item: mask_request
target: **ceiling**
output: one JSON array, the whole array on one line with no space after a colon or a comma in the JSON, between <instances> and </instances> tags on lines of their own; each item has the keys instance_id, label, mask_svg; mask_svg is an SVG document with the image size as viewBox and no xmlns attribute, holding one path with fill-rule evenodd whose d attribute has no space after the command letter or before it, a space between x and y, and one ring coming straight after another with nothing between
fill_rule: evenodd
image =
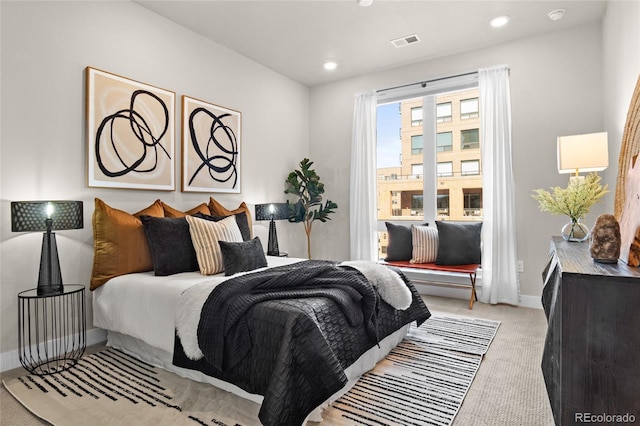
<instances>
[{"instance_id":1,"label":"ceiling","mask_svg":"<svg viewBox=\"0 0 640 426\"><path fill-rule=\"evenodd\" d=\"M355 0L302 0L276 1L266 0L244 1L134 0L140 5L155 12L306 86L310 87L359 75L388 69L420 61L503 43L513 40L562 30L592 22L599 22L605 13L606 1L547 1L539 0L497 1L375 0L370 7L359 6ZM415 34L421 41L398 48L393 46L391 40ZM488 25L492 17L505 14L512 18L504 28L493 28ZM551 21L547 14L554 9L566 9L562 20ZM330 59L338 64L337 69L331 72L323 69L323 63Z\"/></svg>"}]
</instances>

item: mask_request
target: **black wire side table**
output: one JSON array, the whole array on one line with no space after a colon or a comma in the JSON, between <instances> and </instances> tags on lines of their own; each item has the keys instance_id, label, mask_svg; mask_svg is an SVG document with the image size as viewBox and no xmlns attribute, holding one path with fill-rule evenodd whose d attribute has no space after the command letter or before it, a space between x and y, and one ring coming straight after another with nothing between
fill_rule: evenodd
<instances>
[{"instance_id":1,"label":"black wire side table","mask_svg":"<svg viewBox=\"0 0 640 426\"><path fill-rule=\"evenodd\" d=\"M58 294L44 295L37 295L37 289L32 289L18 293L19 358L23 367L32 374L42 376L66 370L77 363L86 349L85 285L64 285L62 292Z\"/></svg>"}]
</instances>

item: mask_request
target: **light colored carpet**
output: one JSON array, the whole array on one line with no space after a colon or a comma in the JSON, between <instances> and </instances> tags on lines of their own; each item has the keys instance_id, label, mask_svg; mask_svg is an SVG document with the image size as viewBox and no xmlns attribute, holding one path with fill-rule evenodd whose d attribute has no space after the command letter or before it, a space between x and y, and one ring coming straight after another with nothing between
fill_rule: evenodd
<instances>
[{"instance_id":1,"label":"light colored carpet","mask_svg":"<svg viewBox=\"0 0 640 426\"><path fill-rule=\"evenodd\" d=\"M543 311L505 306L492 306L476 303L472 312L468 310L464 300L430 297L426 296L425 300L432 311L501 321L500 330L483 360L472 385L454 421L454 425L552 425L553 421L540 369L540 362L546 327L546 322ZM46 424L32 415L8 394L5 389L0 388L0 424L5 425L37 425ZM22 368L0 374L3 381L26 374ZM93 352L105 349L101 344L88 349Z\"/></svg>"},{"instance_id":2,"label":"light colored carpet","mask_svg":"<svg viewBox=\"0 0 640 426\"><path fill-rule=\"evenodd\" d=\"M453 424L455 426L552 426L554 422L541 369L541 362L547 325L543 309L518 308L506 305L488 305L481 303L475 303L472 311L468 311L468 304L461 300L426 296L424 301L433 313L443 312L501 321L500 329L483 360L472 385Z\"/></svg>"},{"instance_id":3,"label":"light colored carpet","mask_svg":"<svg viewBox=\"0 0 640 426\"><path fill-rule=\"evenodd\" d=\"M197 383L146 363L115 349L107 349L98 353L84 356L73 368L46 376L27 375L2 382L7 390L34 414L56 425L160 424L185 425L197 424L214 426L235 425L259 426L255 404L231 398L230 394L203 383ZM419 327L412 326L408 335L385 359L358 381L355 387L331 406L323 415L327 424L354 426L374 424L412 426L417 423L434 426L450 426L475 376L483 355L488 349L500 324L496 321L448 316L433 316Z\"/></svg>"}]
</instances>

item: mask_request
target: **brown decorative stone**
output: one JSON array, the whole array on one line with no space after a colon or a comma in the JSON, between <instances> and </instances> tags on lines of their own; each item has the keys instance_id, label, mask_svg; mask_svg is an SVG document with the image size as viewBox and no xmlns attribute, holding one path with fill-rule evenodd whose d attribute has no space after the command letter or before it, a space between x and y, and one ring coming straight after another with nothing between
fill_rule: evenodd
<instances>
[{"instance_id":1,"label":"brown decorative stone","mask_svg":"<svg viewBox=\"0 0 640 426\"><path fill-rule=\"evenodd\" d=\"M590 253L595 262L606 263L617 263L620 253L621 240L620 227L618 222L614 216L610 214L601 214L596 220L596 222L591 232L590 241Z\"/></svg>"},{"instance_id":2,"label":"brown decorative stone","mask_svg":"<svg viewBox=\"0 0 640 426\"><path fill-rule=\"evenodd\" d=\"M628 262L627 262L629 266L636 267L640 266L640 227L638 227L635 235L634 240L631 245L629 253Z\"/></svg>"}]
</instances>

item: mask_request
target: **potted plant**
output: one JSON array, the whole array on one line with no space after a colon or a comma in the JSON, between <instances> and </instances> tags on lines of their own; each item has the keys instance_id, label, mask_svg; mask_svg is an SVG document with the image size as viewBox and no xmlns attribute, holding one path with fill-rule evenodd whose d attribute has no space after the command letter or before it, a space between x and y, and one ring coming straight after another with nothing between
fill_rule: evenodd
<instances>
[{"instance_id":1,"label":"potted plant","mask_svg":"<svg viewBox=\"0 0 640 426\"><path fill-rule=\"evenodd\" d=\"M565 215L570 218L570 222L565 225L562 230L562 236L565 240L581 242L586 240L589 235L589 230L587 226L581 222L582 217L589 212L591 206L598 202L607 192L607 185L603 186L599 184L601 179L596 173L591 173L583 179L571 178L567 188L555 187L551 188L552 192L541 189L534 190L535 194L531 196L538 201L540 210L544 211L557 215Z\"/></svg>"},{"instance_id":2,"label":"potted plant","mask_svg":"<svg viewBox=\"0 0 640 426\"><path fill-rule=\"evenodd\" d=\"M304 227L307 238L307 250L308 258L311 259L311 234L313 222L317 220L324 222L331 219L329 216L338 207L337 204L329 200L323 205L324 184L320 182L320 178L315 171L311 167L313 162L305 157L299 164L300 168L293 171L289 174L285 183L285 194L291 194L299 198L293 203L289 203L289 216L288 220L293 223L302 222Z\"/></svg>"}]
</instances>

